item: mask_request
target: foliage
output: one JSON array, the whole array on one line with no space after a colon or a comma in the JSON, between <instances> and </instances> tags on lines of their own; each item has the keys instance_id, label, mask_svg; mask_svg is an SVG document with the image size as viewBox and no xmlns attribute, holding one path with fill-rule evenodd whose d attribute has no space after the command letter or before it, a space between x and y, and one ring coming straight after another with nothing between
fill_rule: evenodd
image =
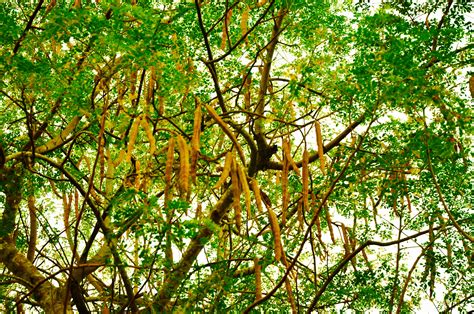
<instances>
[{"instance_id":1,"label":"foliage","mask_svg":"<svg viewBox=\"0 0 474 314\"><path fill-rule=\"evenodd\" d=\"M468 24L469 4L463 1L385 1L379 6L364 2L284 0L188 1L136 0L128 1L36 1L5 1L1 2L0 79L0 289L1 311L87 312L248 312L255 309L267 312L358 311L373 309L400 313L413 311L429 300L438 310L472 310L473 216L472 97L474 93L472 24Z\"/></svg>"}]
</instances>

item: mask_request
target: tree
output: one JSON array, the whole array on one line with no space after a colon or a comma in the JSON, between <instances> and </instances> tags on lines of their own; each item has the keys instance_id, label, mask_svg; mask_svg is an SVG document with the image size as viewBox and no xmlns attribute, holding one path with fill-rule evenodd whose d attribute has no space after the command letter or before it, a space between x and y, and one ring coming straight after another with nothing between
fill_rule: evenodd
<instances>
[{"instance_id":1,"label":"tree","mask_svg":"<svg viewBox=\"0 0 474 314\"><path fill-rule=\"evenodd\" d=\"M289 0L183 1L49 1L38 0L33 2L5 1L1 4L0 163L0 295L2 311L86 312L172 312L176 311L247 312L252 310L306 312L342 309L407 312L419 307L422 300L431 300L439 310L472 309L472 176L472 100L467 92L472 60L472 24L468 23L469 4L465 1L387 1L378 6L347 2Z\"/></svg>"}]
</instances>

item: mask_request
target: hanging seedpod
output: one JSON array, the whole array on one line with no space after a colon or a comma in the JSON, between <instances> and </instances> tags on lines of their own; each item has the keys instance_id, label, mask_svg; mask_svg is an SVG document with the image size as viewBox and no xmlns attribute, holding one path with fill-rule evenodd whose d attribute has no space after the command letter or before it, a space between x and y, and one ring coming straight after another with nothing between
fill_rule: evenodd
<instances>
[{"instance_id":1,"label":"hanging seedpod","mask_svg":"<svg viewBox=\"0 0 474 314\"><path fill-rule=\"evenodd\" d=\"M165 187L164 191L165 205L170 200L169 193L170 192L172 175L174 159L174 154L175 140L172 136L169 140L166 160L165 173Z\"/></svg>"},{"instance_id":2,"label":"hanging seedpod","mask_svg":"<svg viewBox=\"0 0 474 314\"><path fill-rule=\"evenodd\" d=\"M178 144L180 159L179 185L181 192L185 195L187 195L189 188L189 175L190 171L189 154L188 146L186 142L182 136L178 134L177 139Z\"/></svg>"},{"instance_id":3,"label":"hanging seedpod","mask_svg":"<svg viewBox=\"0 0 474 314\"><path fill-rule=\"evenodd\" d=\"M283 151L291 167L295 172L299 177L301 175L299 169L291 155L290 144L289 140L287 140L283 139L283 141L282 145Z\"/></svg>"},{"instance_id":4,"label":"hanging seedpod","mask_svg":"<svg viewBox=\"0 0 474 314\"><path fill-rule=\"evenodd\" d=\"M201 126L202 119L201 104L199 100L195 97L195 102L196 106L194 114L193 135L191 141L191 179L194 184L196 183L197 162L199 155L200 144Z\"/></svg>"},{"instance_id":5,"label":"hanging seedpod","mask_svg":"<svg viewBox=\"0 0 474 314\"><path fill-rule=\"evenodd\" d=\"M153 130L151 125L149 124L146 116L145 115L141 121L142 126L145 131L150 147L149 149L149 153L152 157L156 150L156 142L153 134Z\"/></svg>"},{"instance_id":6,"label":"hanging seedpod","mask_svg":"<svg viewBox=\"0 0 474 314\"><path fill-rule=\"evenodd\" d=\"M241 30L241 36L244 37L248 30L249 8L247 5L246 5L242 13L240 26ZM245 38L245 43L248 44L248 38Z\"/></svg>"},{"instance_id":7,"label":"hanging seedpod","mask_svg":"<svg viewBox=\"0 0 474 314\"><path fill-rule=\"evenodd\" d=\"M223 50L225 50L227 42L228 41L230 41L229 33L228 32L232 15L232 9L229 9L226 13L224 20L222 32L221 47L219 47Z\"/></svg>"},{"instance_id":8,"label":"hanging seedpod","mask_svg":"<svg viewBox=\"0 0 474 314\"><path fill-rule=\"evenodd\" d=\"M255 284L256 288L255 295L255 300L257 301L261 299L262 297L262 285L261 270L261 266L259 262L259 258L255 257L257 258L254 258L255 279Z\"/></svg>"},{"instance_id":9,"label":"hanging seedpod","mask_svg":"<svg viewBox=\"0 0 474 314\"><path fill-rule=\"evenodd\" d=\"M304 149L302 161L302 191L303 205L303 209L307 212L309 208L308 203L309 180L309 168L308 170L309 164L309 155L307 149Z\"/></svg>"},{"instance_id":10,"label":"hanging seedpod","mask_svg":"<svg viewBox=\"0 0 474 314\"><path fill-rule=\"evenodd\" d=\"M290 195L289 196L288 186L289 168L290 166L289 161L287 157L287 153L283 150L283 167L281 175L282 198L282 225L285 226L286 224L287 209L288 207Z\"/></svg>"},{"instance_id":11,"label":"hanging seedpod","mask_svg":"<svg viewBox=\"0 0 474 314\"><path fill-rule=\"evenodd\" d=\"M299 223L299 229L302 230L303 230L304 226L303 207L302 200L300 199L297 204L297 219Z\"/></svg>"},{"instance_id":12,"label":"hanging seedpod","mask_svg":"<svg viewBox=\"0 0 474 314\"><path fill-rule=\"evenodd\" d=\"M333 228L332 226L332 222L331 217L329 211L329 209L326 205L325 210L326 218L331 239L334 245L335 243L336 245L336 241Z\"/></svg>"},{"instance_id":13,"label":"hanging seedpod","mask_svg":"<svg viewBox=\"0 0 474 314\"><path fill-rule=\"evenodd\" d=\"M282 253L282 249L281 234L280 229L276 215L271 208L272 207L267 207L268 215L272 232L274 237L274 254L276 262L281 260Z\"/></svg>"},{"instance_id":14,"label":"hanging seedpod","mask_svg":"<svg viewBox=\"0 0 474 314\"><path fill-rule=\"evenodd\" d=\"M129 140L127 146L127 150L126 161L129 162L131 161L131 157L134 147L138 133L141 120L141 115L138 115L134 120L130 129L129 136Z\"/></svg>"},{"instance_id":15,"label":"hanging seedpod","mask_svg":"<svg viewBox=\"0 0 474 314\"><path fill-rule=\"evenodd\" d=\"M226 180L229 176L231 170L233 158L233 155L231 151L226 154L226 155L223 168L222 169L221 175L218 181L215 185L214 188L215 189L219 188Z\"/></svg>"},{"instance_id":16,"label":"hanging seedpod","mask_svg":"<svg viewBox=\"0 0 474 314\"><path fill-rule=\"evenodd\" d=\"M325 166L324 151L324 147L323 142L321 129L320 124L318 121L315 121L316 137L317 140L318 154L320 162L320 168L323 174L325 174Z\"/></svg>"},{"instance_id":17,"label":"hanging seedpod","mask_svg":"<svg viewBox=\"0 0 474 314\"><path fill-rule=\"evenodd\" d=\"M246 208L247 215L247 219L251 219L251 196L250 189L248 183L246 174L244 168L237 164L239 177L239 181L241 185L242 189L244 193Z\"/></svg>"},{"instance_id":18,"label":"hanging seedpod","mask_svg":"<svg viewBox=\"0 0 474 314\"><path fill-rule=\"evenodd\" d=\"M241 192L238 173L237 165L235 159L232 154L231 174L233 197L233 204L235 221L237 229L240 232L242 224L242 219L240 199Z\"/></svg>"},{"instance_id":19,"label":"hanging seedpod","mask_svg":"<svg viewBox=\"0 0 474 314\"><path fill-rule=\"evenodd\" d=\"M251 181L251 186L254 193L256 205L259 212L259 213L263 213L262 202L261 194L260 193L260 189L256 180L252 178Z\"/></svg>"}]
</instances>

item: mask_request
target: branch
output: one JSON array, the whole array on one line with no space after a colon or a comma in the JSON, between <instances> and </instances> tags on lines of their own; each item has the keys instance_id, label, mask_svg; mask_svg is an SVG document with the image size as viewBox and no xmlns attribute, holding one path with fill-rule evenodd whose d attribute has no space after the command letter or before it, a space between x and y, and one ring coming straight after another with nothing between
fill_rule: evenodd
<instances>
[{"instance_id":1,"label":"branch","mask_svg":"<svg viewBox=\"0 0 474 314\"><path fill-rule=\"evenodd\" d=\"M164 283L158 293L156 301L158 304L158 312L164 312L170 310L170 302L173 295L175 294L181 283L186 276L197 257L205 245L210 239L214 232L208 226L203 226L199 232L191 241L183 255L179 263L174 266L174 270L165 278ZM233 199L233 194L231 189L227 189L220 199L215 205L208 218L210 219L216 224L220 225L222 217L226 214L228 209L232 203Z\"/></svg>"},{"instance_id":2,"label":"branch","mask_svg":"<svg viewBox=\"0 0 474 314\"><path fill-rule=\"evenodd\" d=\"M431 174L435 188L439 196L441 202L445 211L448 215L449 218L451 222L454 226L459 232L460 234L472 243L474 242L474 238L463 230L454 217L448 207L443 196L441 189L438 182L432 165L430 153L430 148L429 150L428 145L426 142L427 150L428 168Z\"/></svg>"},{"instance_id":3,"label":"branch","mask_svg":"<svg viewBox=\"0 0 474 314\"><path fill-rule=\"evenodd\" d=\"M325 154L335 147L339 145L342 140L349 134L358 126L362 123L365 118L365 114L362 114L357 120L352 123L343 131L335 138L332 141L325 145L323 151ZM267 169L278 170L283 170L283 164L281 163L270 161L267 166ZM310 163L315 161L319 159L318 153L313 153L309 158ZM295 164L300 168L302 167L302 161L300 161Z\"/></svg>"},{"instance_id":4,"label":"branch","mask_svg":"<svg viewBox=\"0 0 474 314\"><path fill-rule=\"evenodd\" d=\"M312 93L313 93L320 96L324 96L325 95L321 92L315 90L302 83L298 82L296 82L296 85L305 89ZM277 77L274 78L270 78L270 81L279 81L289 83L292 81L289 79ZM288 85L287 83L286 87Z\"/></svg>"},{"instance_id":5,"label":"branch","mask_svg":"<svg viewBox=\"0 0 474 314\"><path fill-rule=\"evenodd\" d=\"M279 10L272 32L270 42L267 48L267 54L266 54L262 71L261 76L258 98L255 111L259 116L263 116L264 110L264 100L268 86L270 75L270 70L272 65L273 57L278 40L277 39L281 32L281 26L284 18L288 11L283 8ZM257 118L255 122L255 134L262 134L262 118Z\"/></svg>"},{"instance_id":6,"label":"branch","mask_svg":"<svg viewBox=\"0 0 474 314\"><path fill-rule=\"evenodd\" d=\"M210 60L206 62L211 63L216 63L222 60L229 55L241 44L256 27L261 23L263 19L268 13L270 9L273 5L275 1L273 0L272 0L267 7L260 17L257 20L253 26L244 34L241 37L235 44L230 47L228 51L227 51L222 55L218 57L215 59L210 58Z\"/></svg>"},{"instance_id":7,"label":"branch","mask_svg":"<svg viewBox=\"0 0 474 314\"><path fill-rule=\"evenodd\" d=\"M208 68L213 80L215 89L220 106L224 114L227 111L225 106L225 102L220 88L219 81L216 69L214 63L210 63L204 60L202 60L206 66ZM209 60L213 59L212 51L207 34L205 30L204 23L202 17L202 13L200 7L200 0L195 0L196 9L198 17L198 22L200 28L203 36L205 45Z\"/></svg>"},{"instance_id":8,"label":"branch","mask_svg":"<svg viewBox=\"0 0 474 314\"><path fill-rule=\"evenodd\" d=\"M60 288L56 287L46 280L36 267L22 254L16 249L14 242L5 238L0 238L0 262L12 273L26 282L21 281L20 283L30 290L33 285L33 296L47 313L63 313L64 309L62 299L60 296Z\"/></svg>"},{"instance_id":9,"label":"branch","mask_svg":"<svg viewBox=\"0 0 474 314\"><path fill-rule=\"evenodd\" d=\"M295 265L298 258L301 254L303 250L304 246L315 223L323 207L324 207L330 196L333 192L337 183L341 180L356 153L363 143L364 137L363 137L356 148L351 154L348 158L347 161L337 177L334 180L328 190L323 197L312 219L307 228L302 241L296 254L291 263L287 268L284 274L280 280L270 292L264 297L252 303L243 313L249 313L253 308L267 300L276 293L276 292L286 280L287 277ZM366 132L367 133L370 128L373 121L369 125Z\"/></svg>"},{"instance_id":10,"label":"branch","mask_svg":"<svg viewBox=\"0 0 474 314\"><path fill-rule=\"evenodd\" d=\"M15 44L13 51L14 56L18 51L21 45L21 44L26 37L28 30L32 28L32 24L36 16L41 8L44 1L45 0L40 0L31 16L30 17L26 26L22 34Z\"/></svg>"},{"instance_id":11,"label":"branch","mask_svg":"<svg viewBox=\"0 0 474 314\"><path fill-rule=\"evenodd\" d=\"M308 309L307 313L311 313L312 309L314 309L322 295L325 291L327 287L337 274L344 268L347 263L351 260L360 252L366 247L371 245L384 247L393 245L405 242L423 235L429 233L431 230L426 230L415 234L401 239L388 242L370 241L372 240L367 241L361 245L354 251L349 255L344 258L328 277L323 284L316 294ZM436 227L432 230L438 230L445 227L441 226Z\"/></svg>"},{"instance_id":12,"label":"branch","mask_svg":"<svg viewBox=\"0 0 474 314\"><path fill-rule=\"evenodd\" d=\"M235 146L238 152L240 158L244 166L246 164L245 156L242 149L235 136L222 119L216 111L210 106L206 104L204 104L205 107L211 116L222 129L224 132L231 140Z\"/></svg>"},{"instance_id":13,"label":"branch","mask_svg":"<svg viewBox=\"0 0 474 314\"><path fill-rule=\"evenodd\" d=\"M65 143L66 143L66 139L76 127L79 123L82 117L83 116L75 116L65 128L62 132L55 137L43 145L36 147L35 152L38 153L43 153L51 151L61 146Z\"/></svg>"}]
</instances>

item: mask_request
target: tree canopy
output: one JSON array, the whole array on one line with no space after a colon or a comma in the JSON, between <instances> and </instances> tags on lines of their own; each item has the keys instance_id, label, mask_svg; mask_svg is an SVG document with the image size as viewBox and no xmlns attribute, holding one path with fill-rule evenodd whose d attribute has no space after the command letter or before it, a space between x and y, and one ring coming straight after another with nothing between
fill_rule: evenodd
<instances>
[{"instance_id":1,"label":"tree canopy","mask_svg":"<svg viewBox=\"0 0 474 314\"><path fill-rule=\"evenodd\" d=\"M10 1L0 3L0 312L90 313L237 312L324 312L377 309L390 312L411 312L430 302L440 311L473 310L473 201L472 100L474 96L472 12L468 1L385 1L377 5L361 1L264 0L178 1L153 0L109 1L90 0Z\"/></svg>"}]
</instances>

